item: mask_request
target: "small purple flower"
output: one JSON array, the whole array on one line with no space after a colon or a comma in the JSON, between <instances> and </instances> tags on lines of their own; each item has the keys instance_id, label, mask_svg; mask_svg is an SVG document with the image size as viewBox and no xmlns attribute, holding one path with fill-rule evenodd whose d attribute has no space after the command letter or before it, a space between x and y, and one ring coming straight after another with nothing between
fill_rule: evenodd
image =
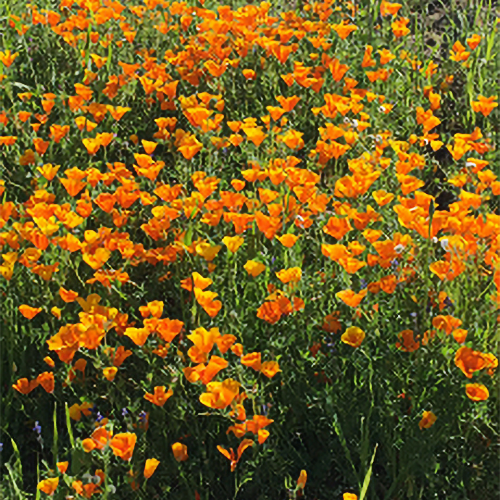
<instances>
[{"instance_id":1,"label":"small purple flower","mask_svg":"<svg viewBox=\"0 0 500 500\"><path fill-rule=\"evenodd\" d=\"M36 421L35 424L34 428L32 430L35 432L39 435L41 434L41 426L40 426L38 421Z\"/></svg>"},{"instance_id":2,"label":"small purple flower","mask_svg":"<svg viewBox=\"0 0 500 500\"><path fill-rule=\"evenodd\" d=\"M147 416L146 412L145 411L141 411L139 414L139 420L144 421L145 421L145 420Z\"/></svg>"},{"instance_id":3,"label":"small purple flower","mask_svg":"<svg viewBox=\"0 0 500 500\"><path fill-rule=\"evenodd\" d=\"M128 413L128 412L127 408L123 408L122 411L122 416L126 416Z\"/></svg>"}]
</instances>

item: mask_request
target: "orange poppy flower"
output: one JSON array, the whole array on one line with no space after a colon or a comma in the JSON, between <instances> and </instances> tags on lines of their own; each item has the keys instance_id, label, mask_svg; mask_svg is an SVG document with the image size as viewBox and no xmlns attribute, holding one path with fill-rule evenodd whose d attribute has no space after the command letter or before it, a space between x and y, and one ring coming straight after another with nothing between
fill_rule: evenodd
<instances>
[{"instance_id":1,"label":"orange poppy flower","mask_svg":"<svg viewBox=\"0 0 500 500\"><path fill-rule=\"evenodd\" d=\"M222 241L226 246L232 253L236 253L237 251L244 242L244 238L243 238L239 236L229 237L227 236L222 239Z\"/></svg>"},{"instance_id":2,"label":"orange poppy flower","mask_svg":"<svg viewBox=\"0 0 500 500\"><path fill-rule=\"evenodd\" d=\"M419 427L421 430L430 428L435 422L437 418L435 414L431 411L424 411L421 419L419 423Z\"/></svg>"},{"instance_id":3,"label":"orange poppy flower","mask_svg":"<svg viewBox=\"0 0 500 500\"><path fill-rule=\"evenodd\" d=\"M349 36L349 34L358 29L357 25L352 24L348 24L348 22L344 22L341 24L333 24L332 27L343 41L345 39Z\"/></svg>"},{"instance_id":4,"label":"orange poppy flower","mask_svg":"<svg viewBox=\"0 0 500 500\"><path fill-rule=\"evenodd\" d=\"M56 465L60 473L62 474L66 473L69 463L70 462L66 461L64 462L57 462L57 464Z\"/></svg>"},{"instance_id":5,"label":"orange poppy flower","mask_svg":"<svg viewBox=\"0 0 500 500\"><path fill-rule=\"evenodd\" d=\"M187 460L188 458L187 446L184 444L177 442L172 445L172 450L175 460L179 462Z\"/></svg>"},{"instance_id":6,"label":"orange poppy flower","mask_svg":"<svg viewBox=\"0 0 500 500\"><path fill-rule=\"evenodd\" d=\"M115 377L118 370L119 369L115 366L111 367L107 367L103 369L103 376L109 381L113 381Z\"/></svg>"},{"instance_id":7,"label":"orange poppy flower","mask_svg":"<svg viewBox=\"0 0 500 500\"><path fill-rule=\"evenodd\" d=\"M432 324L435 328L440 329L445 331L448 336L455 329L462 325L462 321L459 319L449 315L438 315L432 319Z\"/></svg>"},{"instance_id":8,"label":"orange poppy flower","mask_svg":"<svg viewBox=\"0 0 500 500\"><path fill-rule=\"evenodd\" d=\"M152 476L160 462L160 461L154 458L152 458L146 460L144 468L144 476L147 480L148 479Z\"/></svg>"},{"instance_id":9,"label":"orange poppy flower","mask_svg":"<svg viewBox=\"0 0 500 500\"><path fill-rule=\"evenodd\" d=\"M127 328L124 333L124 335L129 337L135 344L139 346L143 346L151 333L150 329L144 328Z\"/></svg>"},{"instance_id":10,"label":"orange poppy flower","mask_svg":"<svg viewBox=\"0 0 500 500\"><path fill-rule=\"evenodd\" d=\"M144 399L158 406L162 407L166 402L173 394L173 392L170 388L166 393L165 386L155 386L154 390L154 394L147 393L144 395Z\"/></svg>"},{"instance_id":11,"label":"orange poppy flower","mask_svg":"<svg viewBox=\"0 0 500 500\"><path fill-rule=\"evenodd\" d=\"M240 360L243 365L250 367L257 371L261 370L261 353L259 352L254 352L246 355L242 356Z\"/></svg>"},{"instance_id":12,"label":"orange poppy flower","mask_svg":"<svg viewBox=\"0 0 500 500\"><path fill-rule=\"evenodd\" d=\"M396 343L396 347L401 350L405 352L411 352L416 351L420 346L420 341L415 341L414 336L414 332L411 330L404 330L398 334L399 341Z\"/></svg>"},{"instance_id":13,"label":"orange poppy flower","mask_svg":"<svg viewBox=\"0 0 500 500\"><path fill-rule=\"evenodd\" d=\"M307 481L307 473L305 470L301 470L299 477L297 481L297 489L301 490L304 489Z\"/></svg>"},{"instance_id":14,"label":"orange poppy flower","mask_svg":"<svg viewBox=\"0 0 500 500\"><path fill-rule=\"evenodd\" d=\"M75 301L79 295L78 293L71 290L67 290L63 287L60 287L59 292L59 294L63 301L67 303L70 303Z\"/></svg>"},{"instance_id":15,"label":"orange poppy flower","mask_svg":"<svg viewBox=\"0 0 500 500\"><path fill-rule=\"evenodd\" d=\"M267 378L271 378L275 376L275 375L282 370L280 370L278 362L274 361L267 361L263 363L262 364L260 368L261 373L267 377Z\"/></svg>"},{"instance_id":16,"label":"orange poppy flower","mask_svg":"<svg viewBox=\"0 0 500 500\"><path fill-rule=\"evenodd\" d=\"M12 385L13 388L22 394L26 395L28 394L39 385L39 383L37 379L30 381L26 378L20 378L16 383Z\"/></svg>"},{"instance_id":17,"label":"orange poppy flower","mask_svg":"<svg viewBox=\"0 0 500 500\"><path fill-rule=\"evenodd\" d=\"M491 376L498 365L498 359L492 354L475 351L467 346L463 346L456 352L454 361L457 367L461 369L464 374L467 378L472 378L472 376L475 371L479 371L488 367L488 372Z\"/></svg>"},{"instance_id":18,"label":"orange poppy flower","mask_svg":"<svg viewBox=\"0 0 500 500\"><path fill-rule=\"evenodd\" d=\"M26 318L30 320L32 319L38 314L42 311L42 308L35 308L24 304L20 306L19 305L19 310L22 315Z\"/></svg>"},{"instance_id":19,"label":"orange poppy flower","mask_svg":"<svg viewBox=\"0 0 500 500\"><path fill-rule=\"evenodd\" d=\"M350 493L344 493L343 496L343 500L358 500L358 496L356 494Z\"/></svg>"},{"instance_id":20,"label":"orange poppy flower","mask_svg":"<svg viewBox=\"0 0 500 500\"><path fill-rule=\"evenodd\" d=\"M288 248L290 248L294 246L299 237L293 234L285 234L281 236L277 236L276 239L284 246Z\"/></svg>"},{"instance_id":21,"label":"orange poppy flower","mask_svg":"<svg viewBox=\"0 0 500 500\"><path fill-rule=\"evenodd\" d=\"M336 293L336 297L338 298L351 307L357 307L366 295L368 290L364 289L362 291L356 294L353 290L344 290Z\"/></svg>"},{"instance_id":22,"label":"orange poppy flower","mask_svg":"<svg viewBox=\"0 0 500 500\"><path fill-rule=\"evenodd\" d=\"M240 383L232 379L227 379L222 382L211 382L207 384L207 392L200 395L200 402L206 406L215 409L223 409L230 405L234 399L239 393Z\"/></svg>"},{"instance_id":23,"label":"orange poppy flower","mask_svg":"<svg viewBox=\"0 0 500 500\"><path fill-rule=\"evenodd\" d=\"M57 488L59 483L59 478L57 477L55 478L51 478L40 481L37 486L37 489L49 495L53 495Z\"/></svg>"},{"instance_id":24,"label":"orange poppy flower","mask_svg":"<svg viewBox=\"0 0 500 500\"><path fill-rule=\"evenodd\" d=\"M347 218L330 217L328 223L323 227L323 231L327 234L333 237L338 240L339 240L352 229L352 227Z\"/></svg>"},{"instance_id":25,"label":"orange poppy flower","mask_svg":"<svg viewBox=\"0 0 500 500\"><path fill-rule=\"evenodd\" d=\"M359 347L363 341L365 337L365 332L358 327L352 326L347 329L341 337L341 341L355 348Z\"/></svg>"},{"instance_id":26,"label":"orange poppy flower","mask_svg":"<svg viewBox=\"0 0 500 500\"><path fill-rule=\"evenodd\" d=\"M466 39L467 44L471 50L475 50L481 41L482 37L481 36L477 34L473 34L471 37Z\"/></svg>"},{"instance_id":27,"label":"orange poppy flower","mask_svg":"<svg viewBox=\"0 0 500 500\"><path fill-rule=\"evenodd\" d=\"M380 14L384 17L390 15L395 16L401 8L403 4L395 3L391 3L385 0L382 0L380 7Z\"/></svg>"},{"instance_id":28,"label":"orange poppy flower","mask_svg":"<svg viewBox=\"0 0 500 500\"><path fill-rule=\"evenodd\" d=\"M39 374L36 380L44 389L47 393L53 393L54 389L54 376L53 372L45 372L40 374Z\"/></svg>"},{"instance_id":29,"label":"orange poppy flower","mask_svg":"<svg viewBox=\"0 0 500 500\"><path fill-rule=\"evenodd\" d=\"M478 101L472 101L471 104L473 111L482 113L484 116L488 116L492 112L495 107L498 107L497 99L497 95L487 98L481 95L478 96Z\"/></svg>"},{"instance_id":30,"label":"orange poppy flower","mask_svg":"<svg viewBox=\"0 0 500 500\"><path fill-rule=\"evenodd\" d=\"M265 265L259 262L251 260L248 260L244 266L244 268L247 272L247 273L253 277L257 277L260 274L266 269Z\"/></svg>"},{"instance_id":31,"label":"orange poppy flower","mask_svg":"<svg viewBox=\"0 0 500 500\"><path fill-rule=\"evenodd\" d=\"M110 446L114 454L119 457L126 461L130 461L133 453L137 438L136 434L132 433L121 433L116 435L112 438L110 442Z\"/></svg>"},{"instance_id":32,"label":"orange poppy flower","mask_svg":"<svg viewBox=\"0 0 500 500\"><path fill-rule=\"evenodd\" d=\"M232 472L234 471L244 451L249 447L253 446L253 440L249 439L244 439L240 444L237 450L237 454L235 455L234 451L231 447L229 451L219 445L217 447L218 451L224 455L230 462Z\"/></svg>"},{"instance_id":33,"label":"orange poppy flower","mask_svg":"<svg viewBox=\"0 0 500 500\"><path fill-rule=\"evenodd\" d=\"M452 334L455 340L459 343L464 343L466 339L468 332L467 330L460 328L459 328L452 331Z\"/></svg>"},{"instance_id":34,"label":"orange poppy flower","mask_svg":"<svg viewBox=\"0 0 500 500\"><path fill-rule=\"evenodd\" d=\"M466 384L466 394L473 402L484 401L489 398L489 392L486 386L478 383L472 384Z\"/></svg>"},{"instance_id":35,"label":"orange poppy flower","mask_svg":"<svg viewBox=\"0 0 500 500\"><path fill-rule=\"evenodd\" d=\"M300 267L294 267L287 269L283 269L277 272L276 271L276 275L281 282L285 284L290 283L296 283L300 281L302 277L302 271Z\"/></svg>"}]
</instances>

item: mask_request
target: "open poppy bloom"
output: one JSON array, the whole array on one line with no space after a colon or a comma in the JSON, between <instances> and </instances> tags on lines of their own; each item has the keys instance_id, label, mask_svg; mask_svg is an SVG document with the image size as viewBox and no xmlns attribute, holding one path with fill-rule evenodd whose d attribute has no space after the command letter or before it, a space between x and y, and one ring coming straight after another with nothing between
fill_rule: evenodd
<instances>
[{"instance_id":1,"label":"open poppy bloom","mask_svg":"<svg viewBox=\"0 0 500 500\"><path fill-rule=\"evenodd\" d=\"M136 443L137 437L135 433L121 433L116 435L112 438L110 442L110 446L114 454L119 457L128 462L131 459L134 449Z\"/></svg>"},{"instance_id":2,"label":"open poppy bloom","mask_svg":"<svg viewBox=\"0 0 500 500\"><path fill-rule=\"evenodd\" d=\"M365 337L365 332L358 327L352 326L347 329L341 337L341 341L351 346L352 347L356 348L360 346Z\"/></svg>"},{"instance_id":3,"label":"open poppy bloom","mask_svg":"<svg viewBox=\"0 0 500 500\"><path fill-rule=\"evenodd\" d=\"M156 386L154 389L154 394L146 393L144 399L160 407L164 405L169 398L173 395L173 392L170 388L166 393L165 386Z\"/></svg>"},{"instance_id":4,"label":"open poppy bloom","mask_svg":"<svg viewBox=\"0 0 500 500\"><path fill-rule=\"evenodd\" d=\"M216 409L223 409L230 405L234 399L239 393L240 383L232 379L227 379L222 382L210 382L207 386L208 392L200 395L200 402L206 406Z\"/></svg>"},{"instance_id":5,"label":"open poppy bloom","mask_svg":"<svg viewBox=\"0 0 500 500\"><path fill-rule=\"evenodd\" d=\"M466 394L471 400L476 402L483 401L487 400L489 396L489 392L486 386L482 384L476 383L474 384L466 384Z\"/></svg>"},{"instance_id":6,"label":"open poppy bloom","mask_svg":"<svg viewBox=\"0 0 500 500\"><path fill-rule=\"evenodd\" d=\"M19 310L22 315L26 318L30 320L32 319L38 314L42 311L42 308L36 308L26 305L22 304L24 305L19 306Z\"/></svg>"},{"instance_id":7,"label":"open poppy bloom","mask_svg":"<svg viewBox=\"0 0 500 500\"><path fill-rule=\"evenodd\" d=\"M50 478L39 482L37 486L37 489L49 495L53 495L57 488L59 483L59 478L57 477L55 478Z\"/></svg>"},{"instance_id":8,"label":"open poppy bloom","mask_svg":"<svg viewBox=\"0 0 500 500\"><path fill-rule=\"evenodd\" d=\"M218 451L224 455L229 461L230 459L231 471L233 472L244 451L249 447L253 446L253 440L249 439L244 439L240 444L237 450L237 454L235 455L234 451L231 447L229 451L219 445L217 447Z\"/></svg>"}]
</instances>

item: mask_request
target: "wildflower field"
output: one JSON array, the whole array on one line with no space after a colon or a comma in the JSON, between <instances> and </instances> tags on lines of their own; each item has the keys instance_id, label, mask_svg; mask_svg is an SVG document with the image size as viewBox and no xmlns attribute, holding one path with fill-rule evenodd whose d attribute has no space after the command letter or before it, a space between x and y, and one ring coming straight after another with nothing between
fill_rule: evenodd
<instances>
[{"instance_id":1,"label":"wildflower field","mask_svg":"<svg viewBox=\"0 0 500 500\"><path fill-rule=\"evenodd\" d=\"M30 2L2 1L0 11L0 499L19 499L330 500L494 500L500 489L497 354L500 325L500 158L498 147L499 10L492 0L457 0L393 3L383 0L333 0L219 4L212 1L120 0L34 0Z\"/></svg>"}]
</instances>

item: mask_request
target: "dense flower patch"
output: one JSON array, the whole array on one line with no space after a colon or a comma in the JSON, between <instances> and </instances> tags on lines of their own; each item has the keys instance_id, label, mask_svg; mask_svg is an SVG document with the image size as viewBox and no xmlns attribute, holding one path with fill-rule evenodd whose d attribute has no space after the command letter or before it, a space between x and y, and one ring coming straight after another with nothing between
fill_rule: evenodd
<instances>
[{"instance_id":1,"label":"dense flower patch","mask_svg":"<svg viewBox=\"0 0 500 500\"><path fill-rule=\"evenodd\" d=\"M496 488L497 453L491 443L497 433L495 379L498 360L492 350L500 319L500 182L494 124L499 120L494 78L496 22L491 11L478 6L476 21L432 51L422 38L419 14L395 2L304 2L300 9L279 11L268 2L234 7L161 1L63 0L51 8L33 3L7 12L6 49L0 52L0 282L3 350L5 354L2 431L6 476L5 491L40 491L55 498L279 498L418 498L445 494L450 498L487 498Z\"/></svg>"}]
</instances>

